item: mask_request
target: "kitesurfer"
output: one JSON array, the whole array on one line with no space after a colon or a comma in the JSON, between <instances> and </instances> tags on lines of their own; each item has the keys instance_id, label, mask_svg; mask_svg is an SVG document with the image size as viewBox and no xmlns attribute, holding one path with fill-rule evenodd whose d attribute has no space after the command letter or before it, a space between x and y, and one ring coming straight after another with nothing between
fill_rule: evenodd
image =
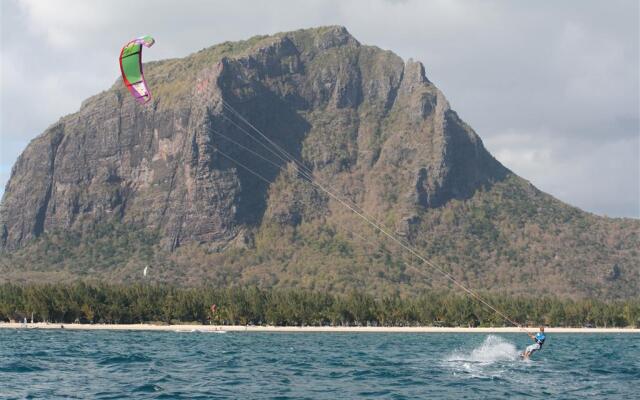
<instances>
[{"instance_id":1,"label":"kitesurfer","mask_svg":"<svg viewBox=\"0 0 640 400\"><path fill-rule=\"evenodd\" d=\"M527 346L521 357L528 358L536 351L540 350L546 339L544 332L544 328L542 325L539 332L535 336L527 331L528 336L536 343L531 345Z\"/></svg>"}]
</instances>

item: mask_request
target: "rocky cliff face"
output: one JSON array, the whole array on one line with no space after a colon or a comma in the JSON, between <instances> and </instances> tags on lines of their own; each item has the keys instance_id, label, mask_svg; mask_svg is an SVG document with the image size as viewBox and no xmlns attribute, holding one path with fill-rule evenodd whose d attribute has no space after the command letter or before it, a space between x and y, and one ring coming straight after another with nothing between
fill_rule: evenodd
<instances>
[{"instance_id":1,"label":"rocky cliff face","mask_svg":"<svg viewBox=\"0 0 640 400\"><path fill-rule=\"evenodd\" d=\"M269 193L269 185L219 154L217 149L257 171L263 171L270 182L275 182L281 171L216 133L231 137L248 147L252 143L223 109L223 99L272 139L308 165L321 180L339 185L342 192L377 214L391 207L400 207L407 219L419 208L438 207L450 199L469 197L479 186L503 178L507 171L485 151L478 136L456 116L440 91L427 79L422 63L411 61L406 63L392 53L360 44L343 27L331 27L258 38L240 50L231 47L226 53L216 46L180 60L150 64L146 70L147 79L158 92L151 106L140 106L116 83L113 88L86 101L78 113L62 118L29 145L14 167L0 210L1 247L12 251L49 230L84 228L113 218L160 230L164 245L172 248L191 241L222 246L250 227L273 215L295 224L299 219L299 201L292 202L291 193Z\"/></svg>"},{"instance_id":2,"label":"rocky cliff face","mask_svg":"<svg viewBox=\"0 0 640 400\"><path fill-rule=\"evenodd\" d=\"M326 27L253 38L243 42L220 44L183 58L145 64L145 73L155 100L144 107L135 102L118 79L112 88L85 101L78 112L62 118L28 145L14 166L0 208L0 281L75 279L90 274L96 278L128 282L139 278L140 269L151 264L155 280L175 283L250 284L345 291L355 286L379 293L416 292L447 283L441 277L375 238L372 231L335 201L300 178L300 170L257 144L240 116L304 164L318 181L352 202L473 288L509 291L616 297L632 295L640 283L638 221L609 219L590 215L553 199L510 172L486 151L479 137L451 109L443 94L428 80L422 64L358 42L343 27Z\"/></svg>"}]
</instances>

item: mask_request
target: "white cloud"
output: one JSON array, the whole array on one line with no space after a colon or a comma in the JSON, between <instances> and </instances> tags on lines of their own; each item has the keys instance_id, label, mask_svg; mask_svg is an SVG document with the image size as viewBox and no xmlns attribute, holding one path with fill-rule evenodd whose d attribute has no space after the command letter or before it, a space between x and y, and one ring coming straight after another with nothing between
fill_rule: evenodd
<instances>
[{"instance_id":1,"label":"white cloud","mask_svg":"<svg viewBox=\"0 0 640 400\"><path fill-rule=\"evenodd\" d=\"M487 141L487 148L496 150L492 152L496 158L522 176L533 176L539 169L539 165L550 165L552 150L549 146L545 146L533 137L526 134L517 134L516 132L502 136L493 136Z\"/></svg>"},{"instance_id":2,"label":"white cloud","mask_svg":"<svg viewBox=\"0 0 640 400\"><path fill-rule=\"evenodd\" d=\"M109 6L110 2L98 1L58 0L54 1L38 0L19 0L19 4L26 14L26 20L30 32L40 35L53 46L68 49L85 43L87 36L92 36L99 32L111 22L113 9ZM129 7L122 7L121 14L127 15Z\"/></svg>"},{"instance_id":3,"label":"white cloud","mask_svg":"<svg viewBox=\"0 0 640 400\"><path fill-rule=\"evenodd\" d=\"M640 138L624 138L602 143L588 139L579 141L567 139L568 135L547 131L525 132L510 131L493 135L483 142L497 159L517 174L531 181L542 190L552 194L561 200L587 210L596 210L600 213L612 216L636 216L640 214L640 205L637 200L640 193L640 180L629 180L630 170L640 174Z\"/></svg>"}]
</instances>

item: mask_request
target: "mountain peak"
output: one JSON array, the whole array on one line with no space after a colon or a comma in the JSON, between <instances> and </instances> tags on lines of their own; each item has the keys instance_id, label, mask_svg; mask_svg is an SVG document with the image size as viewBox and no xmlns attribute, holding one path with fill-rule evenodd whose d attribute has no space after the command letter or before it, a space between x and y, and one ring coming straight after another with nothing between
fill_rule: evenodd
<instances>
[{"instance_id":1,"label":"mountain peak","mask_svg":"<svg viewBox=\"0 0 640 400\"><path fill-rule=\"evenodd\" d=\"M0 216L4 232L1 246L14 249L50 230L98 223L106 219L137 222L158 228L170 248L189 242L225 243L269 217L270 200L277 201L278 170L267 174L273 185L266 185L221 159L217 151L227 152L258 170L270 170L269 165L248 155L215 132L246 140L221 103L236 107L238 112L305 163L312 166L319 178L349 181L359 176L363 180L349 190L373 213L382 213L394 206L412 215L424 208L437 207L454 198L465 199L481 186L503 178L506 170L486 152L476 134L449 113L449 104L439 90L426 78L423 64L373 47L361 46L343 26L327 26L252 38L246 41L216 45L184 58L148 63L144 72L155 96L149 107L141 107L133 101L121 84L84 102L79 112L65 118L38 138L25 150L7 187ZM382 196L382 178L391 175L395 177L395 200ZM15 209L29 203L29 212L16 214ZM222 193L215 187L228 187Z\"/></svg>"},{"instance_id":2,"label":"mountain peak","mask_svg":"<svg viewBox=\"0 0 640 400\"><path fill-rule=\"evenodd\" d=\"M313 45L320 49L328 49L334 47L349 45L358 46L361 44L348 32L347 27L335 25L306 29L283 33L282 36L291 38L298 43L311 39L313 41Z\"/></svg>"},{"instance_id":3,"label":"mountain peak","mask_svg":"<svg viewBox=\"0 0 640 400\"><path fill-rule=\"evenodd\" d=\"M336 240L336 229L348 225L366 237L371 235L340 204L302 179L291 160L275 156L252 137L254 127L309 169L312 177L424 250L461 257L455 250L466 243L478 257L468 260L476 269L471 274L481 276L515 251L504 243L514 237L523 249L532 239L520 232L550 232L556 217L565 222L545 240L552 248L582 213L528 187L488 153L477 134L452 111L443 93L426 77L424 65L372 46L361 45L343 26L328 26L222 43L181 58L145 64L145 75L154 97L146 107L135 102L121 82L84 102L80 111L64 118L30 143L17 161L0 206L0 251L13 253L63 231L94 239L114 224L153 233L158 264L182 249L228 254L227 249L241 247L251 255L240 268L256 268L259 283L279 274L276 270L258 272L264 255L280 249L278 269L303 260L327 257L323 245ZM600 284L610 288L620 284L633 268L626 250L628 239L602 239L603 243L584 240L573 247L584 250L610 248L612 256L597 254L599 271L579 276L614 276ZM532 244L534 257L517 261L545 269L560 280L556 257L569 257L558 248L553 257ZM416 287L424 284L416 271L409 279L388 263L378 272L382 283L390 273L399 283L412 278ZM327 244L349 254L351 245ZM292 238L286 250L279 248L279 241ZM593 218L592 222L610 228L610 222ZM378 259L361 259L359 263L376 263ZM615 258L616 274L608 273ZM207 260L217 265L225 260Z\"/></svg>"}]
</instances>

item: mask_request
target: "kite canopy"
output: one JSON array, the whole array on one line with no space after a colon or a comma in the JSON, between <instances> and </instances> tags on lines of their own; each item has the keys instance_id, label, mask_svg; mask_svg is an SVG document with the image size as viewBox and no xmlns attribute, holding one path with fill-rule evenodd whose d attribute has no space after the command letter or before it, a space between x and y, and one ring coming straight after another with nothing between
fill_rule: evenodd
<instances>
[{"instance_id":1,"label":"kite canopy","mask_svg":"<svg viewBox=\"0 0 640 400\"><path fill-rule=\"evenodd\" d=\"M143 104L151 100L151 94L144 78L142 66L142 46L151 47L156 41L150 36L147 35L130 41L122 48L119 59L120 63L120 67L124 83L136 100Z\"/></svg>"}]
</instances>

